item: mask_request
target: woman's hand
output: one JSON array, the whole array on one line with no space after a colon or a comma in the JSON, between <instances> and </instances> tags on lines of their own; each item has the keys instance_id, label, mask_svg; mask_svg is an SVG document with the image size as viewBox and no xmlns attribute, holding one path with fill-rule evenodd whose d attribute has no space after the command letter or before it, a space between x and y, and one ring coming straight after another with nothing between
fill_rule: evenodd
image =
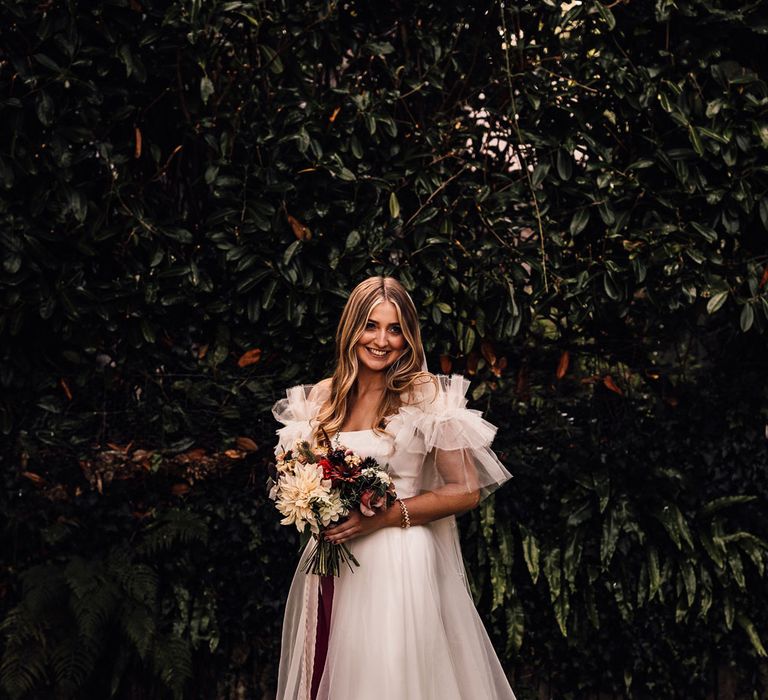
<instances>
[{"instance_id":1,"label":"woman's hand","mask_svg":"<svg viewBox=\"0 0 768 700\"><path fill-rule=\"evenodd\" d=\"M377 512L376 515L368 517L364 516L357 510L352 510L344 521L325 530L323 534L324 539L335 544L340 544L357 537L368 534L377 530L385 525L384 518L385 512Z\"/></svg>"}]
</instances>

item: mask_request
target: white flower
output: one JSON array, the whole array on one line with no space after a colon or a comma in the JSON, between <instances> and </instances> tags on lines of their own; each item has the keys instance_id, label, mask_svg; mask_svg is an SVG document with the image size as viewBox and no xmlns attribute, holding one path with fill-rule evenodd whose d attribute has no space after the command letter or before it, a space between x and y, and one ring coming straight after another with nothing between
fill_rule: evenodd
<instances>
[{"instance_id":1,"label":"white flower","mask_svg":"<svg viewBox=\"0 0 768 700\"><path fill-rule=\"evenodd\" d=\"M370 467L361 471L361 474L366 477L375 478L379 481L384 485L387 486L392 483L392 479L389 473L383 470Z\"/></svg>"},{"instance_id":2,"label":"white flower","mask_svg":"<svg viewBox=\"0 0 768 700\"><path fill-rule=\"evenodd\" d=\"M323 527L327 527L332 522L336 522L341 517L346 515L346 511L341 500L338 490L332 490L326 499L319 503L319 514L320 522Z\"/></svg>"},{"instance_id":3,"label":"white flower","mask_svg":"<svg viewBox=\"0 0 768 700\"><path fill-rule=\"evenodd\" d=\"M279 512L285 516L280 523L284 525L295 524L298 531L303 532L308 523L313 532L318 532L319 528L313 507L317 503L329 500L332 481L323 479L322 469L313 464L297 464L292 473L286 473L281 477L278 498L276 505Z\"/></svg>"},{"instance_id":4,"label":"white flower","mask_svg":"<svg viewBox=\"0 0 768 700\"><path fill-rule=\"evenodd\" d=\"M276 468L279 474L284 474L293 469L294 463L292 460L286 461L284 459L284 454L283 457L278 458L276 462Z\"/></svg>"}]
</instances>

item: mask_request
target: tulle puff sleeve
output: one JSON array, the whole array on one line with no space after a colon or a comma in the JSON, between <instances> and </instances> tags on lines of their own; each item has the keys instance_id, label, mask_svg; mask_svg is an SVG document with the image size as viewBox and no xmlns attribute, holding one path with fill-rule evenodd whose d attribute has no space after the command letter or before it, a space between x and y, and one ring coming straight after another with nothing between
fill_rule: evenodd
<instances>
[{"instance_id":1,"label":"tulle puff sleeve","mask_svg":"<svg viewBox=\"0 0 768 700\"><path fill-rule=\"evenodd\" d=\"M441 493L476 493L479 500L487 496L512 477L490 447L498 428L482 417L481 411L467 408L466 395L470 382L460 374L450 376L438 375L436 388L430 381L420 385L390 423L387 430L395 435L396 449L424 455L420 478L420 490Z\"/></svg>"},{"instance_id":2,"label":"tulle puff sleeve","mask_svg":"<svg viewBox=\"0 0 768 700\"><path fill-rule=\"evenodd\" d=\"M279 400L273 405L272 412L276 420L284 425L277 430L278 442L275 448L275 454L291 448L298 440L310 440L314 426L312 422L316 416L322 404L327 389L324 382L316 384L297 385L286 390L286 397Z\"/></svg>"}]
</instances>

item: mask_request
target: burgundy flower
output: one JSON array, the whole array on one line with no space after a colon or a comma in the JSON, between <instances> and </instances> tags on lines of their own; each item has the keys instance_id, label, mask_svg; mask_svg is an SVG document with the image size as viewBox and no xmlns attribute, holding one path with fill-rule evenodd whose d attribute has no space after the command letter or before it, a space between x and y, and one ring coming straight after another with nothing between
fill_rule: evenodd
<instances>
[{"instance_id":1,"label":"burgundy flower","mask_svg":"<svg viewBox=\"0 0 768 700\"><path fill-rule=\"evenodd\" d=\"M352 465L342 462L338 463L327 460L321 460L321 462L328 462L328 469L324 468L324 472L325 478L330 478L335 483L340 481L353 482L359 478L360 474L360 466Z\"/></svg>"}]
</instances>

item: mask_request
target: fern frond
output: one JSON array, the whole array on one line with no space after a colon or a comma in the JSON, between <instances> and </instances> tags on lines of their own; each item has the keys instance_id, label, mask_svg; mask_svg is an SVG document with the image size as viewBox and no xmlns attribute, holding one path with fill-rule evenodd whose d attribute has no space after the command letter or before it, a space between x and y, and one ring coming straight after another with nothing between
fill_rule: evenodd
<instances>
[{"instance_id":1,"label":"fern frond","mask_svg":"<svg viewBox=\"0 0 768 700\"><path fill-rule=\"evenodd\" d=\"M158 587L158 577L156 571L148 565L139 563L133 563L128 566L114 570L114 574L122 589L129 598L135 601L152 606L156 600Z\"/></svg>"},{"instance_id":2,"label":"fern frond","mask_svg":"<svg viewBox=\"0 0 768 700\"><path fill-rule=\"evenodd\" d=\"M155 640L156 624L154 618L144 606L127 601L125 601L120 616L120 625L126 636L134 646L140 658L145 659Z\"/></svg>"},{"instance_id":3,"label":"fern frond","mask_svg":"<svg viewBox=\"0 0 768 700\"><path fill-rule=\"evenodd\" d=\"M63 696L67 697L73 696L80 690L94 670L97 652L92 639L88 639L80 635L70 635L56 644L51 654L51 663L54 673L57 686Z\"/></svg>"},{"instance_id":4,"label":"fern frond","mask_svg":"<svg viewBox=\"0 0 768 700\"><path fill-rule=\"evenodd\" d=\"M13 700L23 698L35 689L38 689L47 685L48 680L46 668L47 664L47 658L44 649L36 644L25 644L9 643L5 649L0 664L0 688Z\"/></svg>"},{"instance_id":5,"label":"fern frond","mask_svg":"<svg viewBox=\"0 0 768 700\"><path fill-rule=\"evenodd\" d=\"M184 685L192 676L192 653L189 641L175 636L164 636L157 639L152 656L152 663L155 671L164 683L173 693L175 698L182 698Z\"/></svg>"},{"instance_id":6,"label":"fern frond","mask_svg":"<svg viewBox=\"0 0 768 700\"><path fill-rule=\"evenodd\" d=\"M119 588L112 581L105 581L88 595L81 597L73 593L70 600L70 607L75 617L80 634L87 640L97 643L101 631L113 617L116 611L118 603L121 597Z\"/></svg>"},{"instance_id":7,"label":"fern frond","mask_svg":"<svg viewBox=\"0 0 768 700\"><path fill-rule=\"evenodd\" d=\"M64 569L63 576L68 586L74 595L78 598L83 598L88 596L101 587L104 582L105 574L102 563L97 560L88 561L79 556L72 556Z\"/></svg>"},{"instance_id":8,"label":"fern frond","mask_svg":"<svg viewBox=\"0 0 768 700\"><path fill-rule=\"evenodd\" d=\"M27 607L22 603L9 611L5 618L0 624L0 633L4 634L7 638L9 646L16 645L20 645L27 641L33 641L42 646L45 642L45 627L36 620L34 618Z\"/></svg>"},{"instance_id":9,"label":"fern frond","mask_svg":"<svg viewBox=\"0 0 768 700\"><path fill-rule=\"evenodd\" d=\"M152 556L162 552L167 551L178 545L187 546L195 542L205 545L208 539L208 530L207 521L201 516L189 511L176 509L167 511L144 530L145 538L138 550L140 554Z\"/></svg>"}]
</instances>

